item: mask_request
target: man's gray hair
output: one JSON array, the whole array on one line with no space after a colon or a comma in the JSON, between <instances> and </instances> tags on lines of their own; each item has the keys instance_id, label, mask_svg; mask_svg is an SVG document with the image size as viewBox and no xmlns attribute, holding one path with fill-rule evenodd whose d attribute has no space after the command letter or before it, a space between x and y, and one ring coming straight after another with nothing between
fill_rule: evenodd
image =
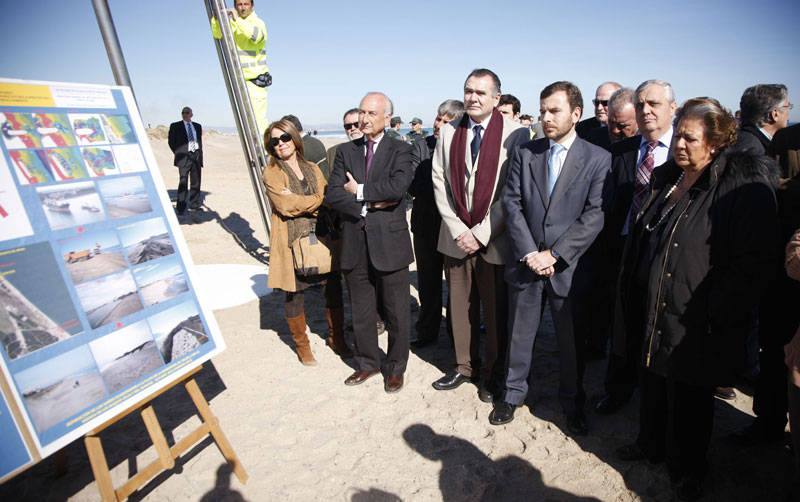
<instances>
[{"instance_id":1,"label":"man's gray hair","mask_svg":"<svg viewBox=\"0 0 800 502\"><path fill-rule=\"evenodd\" d=\"M787 98L788 94L786 86L782 84L759 84L750 87L745 90L740 100L741 121L743 125L754 125L760 127L772 122L771 112L782 105Z\"/></svg>"},{"instance_id":2,"label":"man's gray hair","mask_svg":"<svg viewBox=\"0 0 800 502\"><path fill-rule=\"evenodd\" d=\"M660 85L665 91L668 102L672 103L676 101L675 93L673 88L668 82L661 80L656 79L652 79L643 82L637 87L634 93L634 101L638 101L638 95L652 85Z\"/></svg>"},{"instance_id":3,"label":"man's gray hair","mask_svg":"<svg viewBox=\"0 0 800 502\"><path fill-rule=\"evenodd\" d=\"M629 104L634 105L634 92L631 88L623 87L613 93L609 99L608 104L608 109L609 113L613 110L617 111L622 109Z\"/></svg>"},{"instance_id":4,"label":"man's gray hair","mask_svg":"<svg viewBox=\"0 0 800 502\"><path fill-rule=\"evenodd\" d=\"M363 97L365 98L371 95L377 95L382 96L385 100L386 104L385 115L393 115L393 104L389 97L385 94L381 92L373 91L374 92L369 92Z\"/></svg>"},{"instance_id":5,"label":"man's gray hair","mask_svg":"<svg viewBox=\"0 0 800 502\"><path fill-rule=\"evenodd\" d=\"M438 116L446 116L451 117L451 121L458 121L462 116L465 110L463 102L458 100L448 99L439 105L437 112Z\"/></svg>"}]
</instances>

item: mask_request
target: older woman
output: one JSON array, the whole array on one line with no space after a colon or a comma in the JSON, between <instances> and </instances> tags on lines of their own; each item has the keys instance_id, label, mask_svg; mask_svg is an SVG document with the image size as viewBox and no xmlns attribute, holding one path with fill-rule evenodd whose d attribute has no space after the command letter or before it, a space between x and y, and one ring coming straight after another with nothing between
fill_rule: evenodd
<instances>
[{"instance_id":1,"label":"older woman","mask_svg":"<svg viewBox=\"0 0 800 502\"><path fill-rule=\"evenodd\" d=\"M654 463L665 459L679 499L693 500L701 496L707 466L705 457L712 431L715 386L732 385L734 372L744 354L749 315L758 302L763 286L764 271L771 265L778 232L774 186L777 180L773 165L766 158L725 151L737 139L734 117L713 98L697 98L688 101L678 110L672 148L673 159L652 172L649 198L637 216L635 227L628 242L621 277L619 296L627 335L640 343L640 388L641 394L640 431L635 444L621 448L618 455L625 460L647 458Z\"/></svg>"},{"instance_id":2,"label":"older woman","mask_svg":"<svg viewBox=\"0 0 800 502\"><path fill-rule=\"evenodd\" d=\"M296 128L288 119L271 123L264 136L266 148L271 157L262 175L272 209L270 244L270 268L268 276L268 287L286 291L286 319L296 346L297 354L302 364L309 366L318 365L308 345L304 308L304 290L312 285L324 283L327 315L330 333L329 342L335 352L345 358L352 355L344 340L343 328L342 290L339 279L333 276L337 271L321 275L301 275L296 272L291 246L296 240L308 235L311 229L316 227L318 214L323 200L326 181L317 165L305 160L302 141Z\"/></svg>"}]
</instances>

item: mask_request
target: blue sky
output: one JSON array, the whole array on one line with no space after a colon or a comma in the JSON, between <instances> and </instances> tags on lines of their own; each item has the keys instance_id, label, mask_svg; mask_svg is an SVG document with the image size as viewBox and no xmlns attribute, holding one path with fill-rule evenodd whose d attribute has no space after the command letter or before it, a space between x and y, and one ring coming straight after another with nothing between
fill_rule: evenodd
<instances>
[{"instance_id":1,"label":"blue sky","mask_svg":"<svg viewBox=\"0 0 800 502\"><path fill-rule=\"evenodd\" d=\"M800 102L800 31L795 28L800 15L800 1L670 1L655 7L648 1L607 1L540 2L509 0L502 2L453 1L346 3L328 1L274 2L255 0L256 11L266 22L268 63L275 80L269 94L270 120L290 112L299 116L306 128L340 124L343 111L356 105L366 91L383 90L394 100L396 113L406 121L418 115L429 127L438 104L446 98L460 98L464 78L473 67L488 67L500 75L504 90L521 99L524 112L537 113L539 90L555 80L571 80L581 88L587 105L600 81L615 80L632 87L651 77L672 82L680 102L693 96L710 95L735 111L743 89L755 83L786 83L792 101ZM234 125L202 0L108 0L145 124L165 124L180 119L179 112L184 103L193 107L195 119L207 127ZM16 1L3 6L4 49L0 58L0 77L114 84L113 78L90 1L47 0L32 4ZM791 121L800 121L800 106L789 116Z\"/></svg>"}]
</instances>

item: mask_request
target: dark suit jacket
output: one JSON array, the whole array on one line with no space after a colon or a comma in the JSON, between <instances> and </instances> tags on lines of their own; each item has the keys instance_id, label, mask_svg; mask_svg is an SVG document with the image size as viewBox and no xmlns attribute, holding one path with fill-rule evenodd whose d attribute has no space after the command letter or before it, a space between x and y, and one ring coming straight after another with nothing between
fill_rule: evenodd
<instances>
[{"instance_id":1,"label":"dark suit jacket","mask_svg":"<svg viewBox=\"0 0 800 502\"><path fill-rule=\"evenodd\" d=\"M407 192L413 197L413 206L411 218L411 232L420 233L431 236L437 241L441 222L441 216L436 205L432 177L432 156L436 143L436 138L432 135L412 144L412 165L414 172L413 180Z\"/></svg>"},{"instance_id":2,"label":"dark suit jacket","mask_svg":"<svg viewBox=\"0 0 800 502\"><path fill-rule=\"evenodd\" d=\"M586 137L583 137L583 139L608 151L610 151L611 144L612 144L608 133L609 131L607 126L600 126L591 130Z\"/></svg>"},{"instance_id":3,"label":"dark suit jacket","mask_svg":"<svg viewBox=\"0 0 800 502\"><path fill-rule=\"evenodd\" d=\"M368 177L365 184L365 167L364 138L339 145L324 200L343 216L343 235L341 265L342 270L354 269L359 254L357 232L361 232L361 211L364 202L399 201L399 203L386 209L367 211L365 231L369 256L372 266L381 271L394 271L408 266L414 259L405 214L406 209L405 196L412 179L411 146L384 134L375 152ZM364 201L357 201L355 196L344 190L343 186L347 181L348 171L359 184L364 184L363 193Z\"/></svg>"},{"instance_id":4,"label":"dark suit jacket","mask_svg":"<svg viewBox=\"0 0 800 502\"><path fill-rule=\"evenodd\" d=\"M733 148L738 151L747 152L757 155L766 155L768 149L771 141L754 125L744 125L739 129L737 141Z\"/></svg>"},{"instance_id":5,"label":"dark suit jacket","mask_svg":"<svg viewBox=\"0 0 800 502\"><path fill-rule=\"evenodd\" d=\"M636 175L638 153L642 136L637 135L613 144L610 149L612 157L611 164L611 174L612 196L608 210L604 227L604 232L610 240L619 237L623 228L631 206Z\"/></svg>"},{"instance_id":6,"label":"dark suit jacket","mask_svg":"<svg viewBox=\"0 0 800 502\"><path fill-rule=\"evenodd\" d=\"M532 272L521 259L530 252L552 249L559 255L555 274L550 280L555 294L566 297L570 292L572 277L579 259L593 242L603 226L603 199L608 186L608 176L611 158L608 152L579 138L575 139L567 154L551 198L547 191L549 139L544 138L523 144L516 152L508 175L503 201L509 253L506 261L505 278L510 285L523 288L542 278Z\"/></svg>"},{"instance_id":7,"label":"dark suit jacket","mask_svg":"<svg viewBox=\"0 0 800 502\"><path fill-rule=\"evenodd\" d=\"M168 143L174 155L174 166L181 166L185 161L188 156L188 138L184 121L171 123L168 136ZM198 161L200 166L203 167L202 138L202 127L199 123L193 122L197 135L196 140L199 147Z\"/></svg>"},{"instance_id":8,"label":"dark suit jacket","mask_svg":"<svg viewBox=\"0 0 800 502\"><path fill-rule=\"evenodd\" d=\"M586 139L591 131L598 127L602 125L596 117L592 117L581 121L576 125L576 132L579 137L583 139Z\"/></svg>"}]
</instances>

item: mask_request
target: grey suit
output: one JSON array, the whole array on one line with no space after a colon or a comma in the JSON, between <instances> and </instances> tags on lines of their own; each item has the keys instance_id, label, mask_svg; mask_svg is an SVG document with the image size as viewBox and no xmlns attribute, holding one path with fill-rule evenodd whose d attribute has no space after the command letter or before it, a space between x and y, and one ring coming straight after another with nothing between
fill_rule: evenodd
<instances>
[{"instance_id":1,"label":"grey suit","mask_svg":"<svg viewBox=\"0 0 800 502\"><path fill-rule=\"evenodd\" d=\"M510 338L504 400L517 406L524 402L528 389L527 381L535 338L545 297L549 300L557 334L560 362L560 379L559 400L567 413L580 409L585 398L582 386L583 367L582 348L574 338L571 305L573 275L581 257L603 227L603 197L607 186L610 161L610 153L579 138L575 139L568 152L551 196L548 192L548 161L550 150L549 140L544 138L520 145L511 164L502 201L509 246L505 274L509 289L509 332ZM555 265L556 274L548 279L536 274L528 268L523 259L528 253L552 249L560 257Z\"/></svg>"}]
</instances>

